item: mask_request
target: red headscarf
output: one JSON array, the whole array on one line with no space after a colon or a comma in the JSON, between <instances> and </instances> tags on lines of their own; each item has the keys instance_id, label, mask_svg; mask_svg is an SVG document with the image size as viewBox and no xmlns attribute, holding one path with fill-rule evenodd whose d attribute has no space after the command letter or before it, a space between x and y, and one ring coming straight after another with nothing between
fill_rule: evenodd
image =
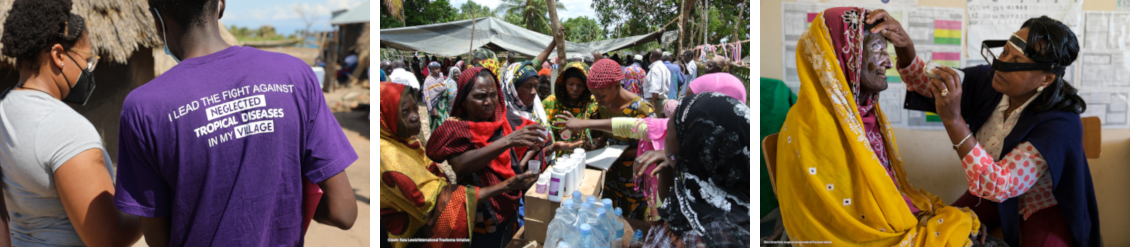
<instances>
[{"instance_id":1,"label":"red headscarf","mask_svg":"<svg viewBox=\"0 0 1130 248\"><path fill-rule=\"evenodd\" d=\"M380 130L387 132L390 137L413 148L420 146L418 140L412 135L401 134L399 129L401 125L401 122L399 114L401 101L406 97L411 97L411 89L404 85L390 82L380 82Z\"/></svg>"},{"instance_id":2,"label":"red headscarf","mask_svg":"<svg viewBox=\"0 0 1130 248\"><path fill-rule=\"evenodd\" d=\"M536 123L526 119L521 119L522 123L514 128L507 118L505 103L500 85L496 81L494 86L498 89L498 98L494 112L488 121L477 122L461 119L465 111L463 104L474 85L478 74L483 71L491 71L480 67L473 67L462 73L457 82L458 92L453 104L450 117L441 124L432 134L427 144L426 155L434 161L441 162L468 151L485 147L491 143L490 139L495 133L500 131L501 137L511 134L515 129ZM474 186L485 187L500 184L505 180L517 174L512 167L513 163L510 152L505 152L492 160L486 168L473 174L478 175L482 182ZM519 199L523 192L507 192L489 199L489 203L494 209L499 222L503 223L516 216ZM514 153L524 155L528 148L512 148ZM498 78L491 72L491 79Z\"/></svg>"}]
</instances>

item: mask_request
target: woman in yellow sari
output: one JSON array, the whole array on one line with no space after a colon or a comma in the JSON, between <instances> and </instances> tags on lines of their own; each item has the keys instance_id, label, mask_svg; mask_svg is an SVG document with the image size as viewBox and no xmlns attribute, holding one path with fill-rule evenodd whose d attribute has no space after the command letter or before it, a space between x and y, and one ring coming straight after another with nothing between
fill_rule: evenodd
<instances>
[{"instance_id":1,"label":"woman in yellow sari","mask_svg":"<svg viewBox=\"0 0 1130 248\"><path fill-rule=\"evenodd\" d=\"M801 86L798 100L789 113L778 137L777 186L784 226L794 245L814 246L972 246L981 226L975 214L968 209L947 206L939 197L915 188L908 182L890 125L878 104L878 93L886 88L885 71L892 67L882 35L864 33L864 18L868 11L861 8L831 8L818 15L808 30L802 35L797 48L797 64Z\"/></svg>"},{"instance_id":2,"label":"woman in yellow sari","mask_svg":"<svg viewBox=\"0 0 1130 248\"><path fill-rule=\"evenodd\" d=\"M514 176L500 184L487 187L462 186L452 183L456 178L450 167L434 163L425 156L425 152L416 137L421 128L414 90L401 84L380 82L381 99L380 114L380 203L382 223L382 237L398 239L390 242L394 247L405 247L412 244L399 239L424 238L471 239L471 232L473 228L478 202L508 191L528 189L538 177L531 173ZM465 243L453 242L445 243L428 243L426 247L462 247Z\"/></svg>"}]
</instances>

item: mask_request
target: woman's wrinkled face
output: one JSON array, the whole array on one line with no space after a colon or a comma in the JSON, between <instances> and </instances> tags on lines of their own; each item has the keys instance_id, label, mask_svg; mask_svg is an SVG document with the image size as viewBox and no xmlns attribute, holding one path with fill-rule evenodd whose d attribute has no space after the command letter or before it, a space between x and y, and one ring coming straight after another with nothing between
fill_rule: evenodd
<instances>
[{"instance_id":1,"label":"woman's wrinkled face","mask_svg":"<svg viewBox=\"0 0 1130 248\"><path fill-rule=\"evenodd\" d=\"M995 90L1011 97L1021 96L1033 92L1040 86L1045 84L1045 82L1054 82L1056 75L1048 71L1017 71L1009 72L995 71L992 86ZM997 56L997 60L1004 62L1015 63L1035 63L1035 62L1011 45L1005 45L1003 51ZM1023 28L1018 31L1015 34L1023 39L1028 37L1029 28ZM1033 43L1028 43L1028 45L1036 45Z\"/></svg>"},{"instance_id":2,"label":"woman's wrinkled face","mask_svg":"<svg viewBox=\"0 0 1130 248\"><path fill-rule=\"evenodd\" d=\"M417 135L421 130L421 125L417 103L416 99L412 95L411 93L407 93L402 96L400 103L399 119L401 123L402 127L400 128L401 132L400 136L407 137Z\"/></svg>"},{"instance_id":3,"label":"woman's wrinkled face","mask_svg":"<svg viewBox=\"0 0 1130 248\"><path fill-rule=\"evenodd\" d=\"M886 90L888 86L886 71L894 66L887 51L887 44L885 38L878 34L867 34L864 39L863 56L863 64L860 70L860 92L877 93Z\"/></svg>"},{"instance_id":4,"label":"woman's wrinkled face","mask_svg":"<svg viewBox=\"0 0 1130 248\"><path fill-rule=\"evenodd\" d=\"M464 102L464 107L468 113L470 121L487 121L491 118L498 103L498 92L495 81L492 77L480 77L476 76L474 80L474 84Z\"/></svg>"},{"instance_id":5,"label":"woman's wrinkled face","mask_svg":"<svg viewBox=\"0 0 1130 248\"><path fill-rule=\"evenodd\" d=\"M566 79L566 89L568 94L570 98L576 100L580 98L587 87L586 82L585 82L579 78L573 77L569 77L571 78Z\"/></svg>"},{"instance_id":6,"label":"woman's wrinkled face","mask_svg":"<svg viewBox=\"0 0 1130 248\"><path fill-rule=\"evenodd\" d=\"M541 80L539 79L538 87L537 92L538 90L539 101L544 99L548 97L552 93L551 90L550 83L546 80Z\"/></svg>"},{"instance_id":7,"label":"woman's wrinkled face","mask_svg":"<svg viewBox=\"0 0 1130 248\"><path fill-rule=\"evenodd\" d=\"M537 96L538 82L538 77L529 77L520 87L516 88L518 96L524 105L528 106L532 106L533 102Z\"/></svg>"}]
</instances>

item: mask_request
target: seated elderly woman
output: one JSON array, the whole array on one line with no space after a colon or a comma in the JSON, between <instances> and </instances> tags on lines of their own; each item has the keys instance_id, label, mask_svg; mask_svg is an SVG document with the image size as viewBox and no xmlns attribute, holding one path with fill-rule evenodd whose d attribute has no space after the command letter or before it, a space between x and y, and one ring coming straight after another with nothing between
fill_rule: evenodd
<instances>
[{"instance_id":1,"label":"seated elderly woman","mask_svg":"<svg viewBox=\"0 0 1130 248\"><path fill-rule=\"evenodd\" d=\"M801 86L798 100L789 112L778 137L777 168L777 192L785 230L793 240L828 241L830 246L968 246L985 235L977 236L982 229L978 217L969 209L948 206L938 197L913 187L908 182L890 125L878 104L879 92L887 88L885 71L893 67L883 36L865 31L863 21L868 11L861 8L829 8L817 16L798 43L797 64Z\"/></svg>"},{"instance_id":2,"label":"seated elderly woman","mask_svg":"<svg viewBox=\"0 0 1130 248\"><path fill-rule=\"evenodd\" d=\"M458 185L489 187L499 184L526 171L529 160L546 161L541 149L549 140L548 136L540 134L545 128L528 119L517 116L507 110L495 75L483 67L474 67L462 73L458 81L457 96L454 101L451 115L431 136L427 144L426 154L432 161L441 162L447 161ZM476 247L499 247L505 245L516 230L520 212L519 207L523 191L509 191L479 202L475 216L472 239ZM538 171L545 171L545 163Z\"/></svg>"}]
</instances>

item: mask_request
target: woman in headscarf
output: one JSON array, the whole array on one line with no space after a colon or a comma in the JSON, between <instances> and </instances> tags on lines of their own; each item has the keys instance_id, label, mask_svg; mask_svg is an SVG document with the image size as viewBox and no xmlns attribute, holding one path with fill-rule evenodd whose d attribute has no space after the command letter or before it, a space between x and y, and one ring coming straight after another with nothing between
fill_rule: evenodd
<instances>
[{"instance_id":1,"label":"woman in headscarf","mask_svg":"<svg viewBox=\"0 0 1130 248\"><path fill-rule=\"evenodd\" d=\"M499 77L499 81L502 85L502 92L506 101L506 106L508 110L519 116L533 121L544 127L549 126L545 110L537 94L538 84L538 73L534 67L537 63L546 59L553 50L555 43L551 42L542 53L530 61L516 62L510 64Z\"/></svg>"},{"instance_id":2,"label":"woman in headscarf","mask_svg":"<svg viewBox=\"0 0 1130 248\"><path fill-rule=\"evenodd\" d=\"M980 221L970 209L947 206L939 197L913 187L907 179L891 127L878 103L879 92L886 89L885 71L892 67L883 36L869 32L862 22L868 11L861 8L842 7L828 9L818 15L798 42L797 63L801 85L799 98L788 114L778 138L777 171L777 193L785 229L793 240L828 241L830 246L969 246L981 229Z\"/></svg>"},{"instance_id":3,"label":"woman in headscarf","mask_svg":"<svg viewBox=\"0 0 1130 248\"><path fill-rule=\"evenodd\" d=\"M610 119L616 117L627 117L638 118L655 117L652 105L641 97L626 90L620 85L623 78L622 69L613 61L609 59L601 59L595 63L587 83L588 88L592 90L594 98L598 104L597 119ZM627 147L621 155L606 172L604 181L605 195L613 201L615 205L624 209L624 218L643 219L648 213L644 195L634 189L634 182L632 176L632 171L638 148L638 139L604 133L594 134L594 142L598 148L607 145L623 145Z\"/></svg>"},{"instance_id":4,"label":"woman in headscarf","mask_svg":"<svg viewBox=\"0 0 1130 248\"><path fill-rule=\"evenodd\" d=\"M426 157L424 150L415 136L421 128L413 89L397 83L380 82L381 99L380 114L380 160L381 192L380 203L382 223L389 238L430 238L471 239L474 217L479 203L503 193L525 190L536 180L536 175L528 174L513 176L499 184L486 187L464 186L456 183L454 172L449 167L434 163ZM442 243L442 247L461 247L463 243ZM407 247L409 242L392 242L397 247Z\"/></svg>"},{"instance_id":5,"label":"woman in headscarf","mask_svg":"<svg viewBox=\"0 0 1130 248\"><path fill-rule=\"evenodd\" d=\"M749 108L745 103L730 96L713 92L707 92L683 98L672 118L668 119L668 133L664 139L666 150L650 152L639 158L641 163L660 165L653 170L638 169L632 172L635 178L654 177L658 189L657 193L660 203L658 211L663 223L651 227L646 238L645 247L660 247L674 243L682 243L684 247L695 247L701 245L708 247L750 247L750 162L749 135L750 131ZM818 241L826 239L810 239Z\"/></svg>"},{"instance_id":6,"label":"woman in headscarf","mask_svg":"<svg viewBox=\"0 0 1130 248\"><path fill-rule=\"evenodd\" d=\"M588 69L583 62L572 62L567 64L563 72L559 74L556 81L554 94L544 99L542 103L546 111L547 117L555 118L559 115L573 116L580 119L589 119L595 117L597 112L597 104L587 86ZM577 132L561 129L561 127L555 127L551 130L555 142L552 148L556 151L555 158L563 155L578 147L591 148L591 142L588 131Z\"/></svg>"},{"instance_id":7,"label":"woman in headscarf","mask_svg":"<svg viewBox=\"0 0 1130 248\"><path fill-rule=\"evenodd\" d=\"M425 104L429 115L430 130L434 130L435 127L438 127L438 123L434 120L438 115L437 104L440 100L440 97L445 94L447 86L444 82L444 76L441 72L441 66L439 62L432 61L428 65L427 69L430 73L425 80L423 85L424 97Z\"/></svg>"},{"instance_id":8,"label":"woman in headscarf","mask_svg":"<svg viewBox=\"0 0 1130 248\"><path fill-rule=\"evenodd\" d=\"M437 85L443 85L436 88L441 88L443 91L433 92L434 89L429 88L428 94L436 94L430 97L432 100L428 102L429 110L429 127L430 131L435 131L449 115L452 101L455 97L457 92L457 85L455 81L460 75L460 71L457 67L452 66L442 83Z\"/></svg>"},{"instance_id":9,"label":"woman in headscarf","mask_svg":"<svg viewBox=\"0 0 1130 248\"><path fill-rule=\"evenodd\" d=\"M643 118L629 117L616 117L609 119L600 119L584 120L565 117L563 121L559 121L553 125L564 125L566 129L577 131L587 129L591 129L623 137L640 140L637 150L637 159L644 154L651 151L657 151L661 153L665 148L665 138L668 133L668 118L659 118L647 117ZM746 89L743 83L739 79L728 73L716 73L704 75L693 82L688 86L700 93L717 92L739 100L744 104L746 99ZM655 196L656 186L654 177L638 177L633 188L643 194L648 203L649 209L648 221L659 221L657 209L659 202ZM677 100L667 99L665 103L665 116L672 116L678 104ZM649 171L655 168L656 164L634 163L632 171L638 171L642 165L647 165Z\"/></svg>"},{"instance_id":10,"label":"woman in headscarf","mask_svg":"<svg viewBox=\"0 0 1130 248\"><path fill-rule=\"evenodd\" d=\"M484 48L479 48L474 51L471 66L475 66L484 67L488 68L494 75L500 75L499 63L496 56L494 52L488 49Z\"/></svg>"},{"instance_id":11,"label":"woman in headscarf","mask_svg":"<svg viewBox=\"0 0 1130 248\"><path fill-rule=\"evenodd\" d=\"M915 55L914 45L899 23L881 9L870 14L868 21L882 21L871 31L888 36L899 55L899 71L912 94L908 93L907 106L919 110L936 112L944 124L949 138L947 145L952 144L968 182L968 192L956 201L954 206L971 206L989 227L1001 226L1006 242L1011 246L1102 246L1097 204L1088 163L1083 148L1083 131L1080 115L1088 107L1075 88L1063 78L1065 71L1079 56L1080 45L1071 29L1061 22L1044 16L1027 20L1006 40L986 40L982 45L982 57L990 64L962 69L963 78L952 68L942 68L932 71L938 78L928 79L926 61ZM912 100L919 100L921 107L911 106Z\"/></svg>"},{"instance_id":12,"label":"woman in headscarf","mask_svg":"<svg viewBox=\"0 0 1130 248\"><path fill-rule=\"evenodd\" d=\"M527 171L529 160L545 161L541 151L544 144L549 138L540 134L545 128L532 121L510 113L506 108L500 86L495 80L496 76L482 67L476 67L463 72L458 81L458 89L451 114L432 134L427 145L426 156L436 162L449 162L459 184L486 187L493 186ZM518 217L519 201L523 194L520 190L500 194L480 203L475 214L475 226L472 233L477 247L500 247L506 244L515 231ZM544 162L539 171L544 171Z\"/></svg>"},{"instance_id":13,"label":"woman in headscarf","mask_svg":"<svg viewBox=\"0 0 1130 248\"><path fill-rule=\"evenodd\" d=\"M639 95L641 94L641 86L644 79L647 76L642 67L637 64L633 64L628 66L623 69L624 78L623 83L623 87L634 94Z\"/></svg>"}]
</instances>

